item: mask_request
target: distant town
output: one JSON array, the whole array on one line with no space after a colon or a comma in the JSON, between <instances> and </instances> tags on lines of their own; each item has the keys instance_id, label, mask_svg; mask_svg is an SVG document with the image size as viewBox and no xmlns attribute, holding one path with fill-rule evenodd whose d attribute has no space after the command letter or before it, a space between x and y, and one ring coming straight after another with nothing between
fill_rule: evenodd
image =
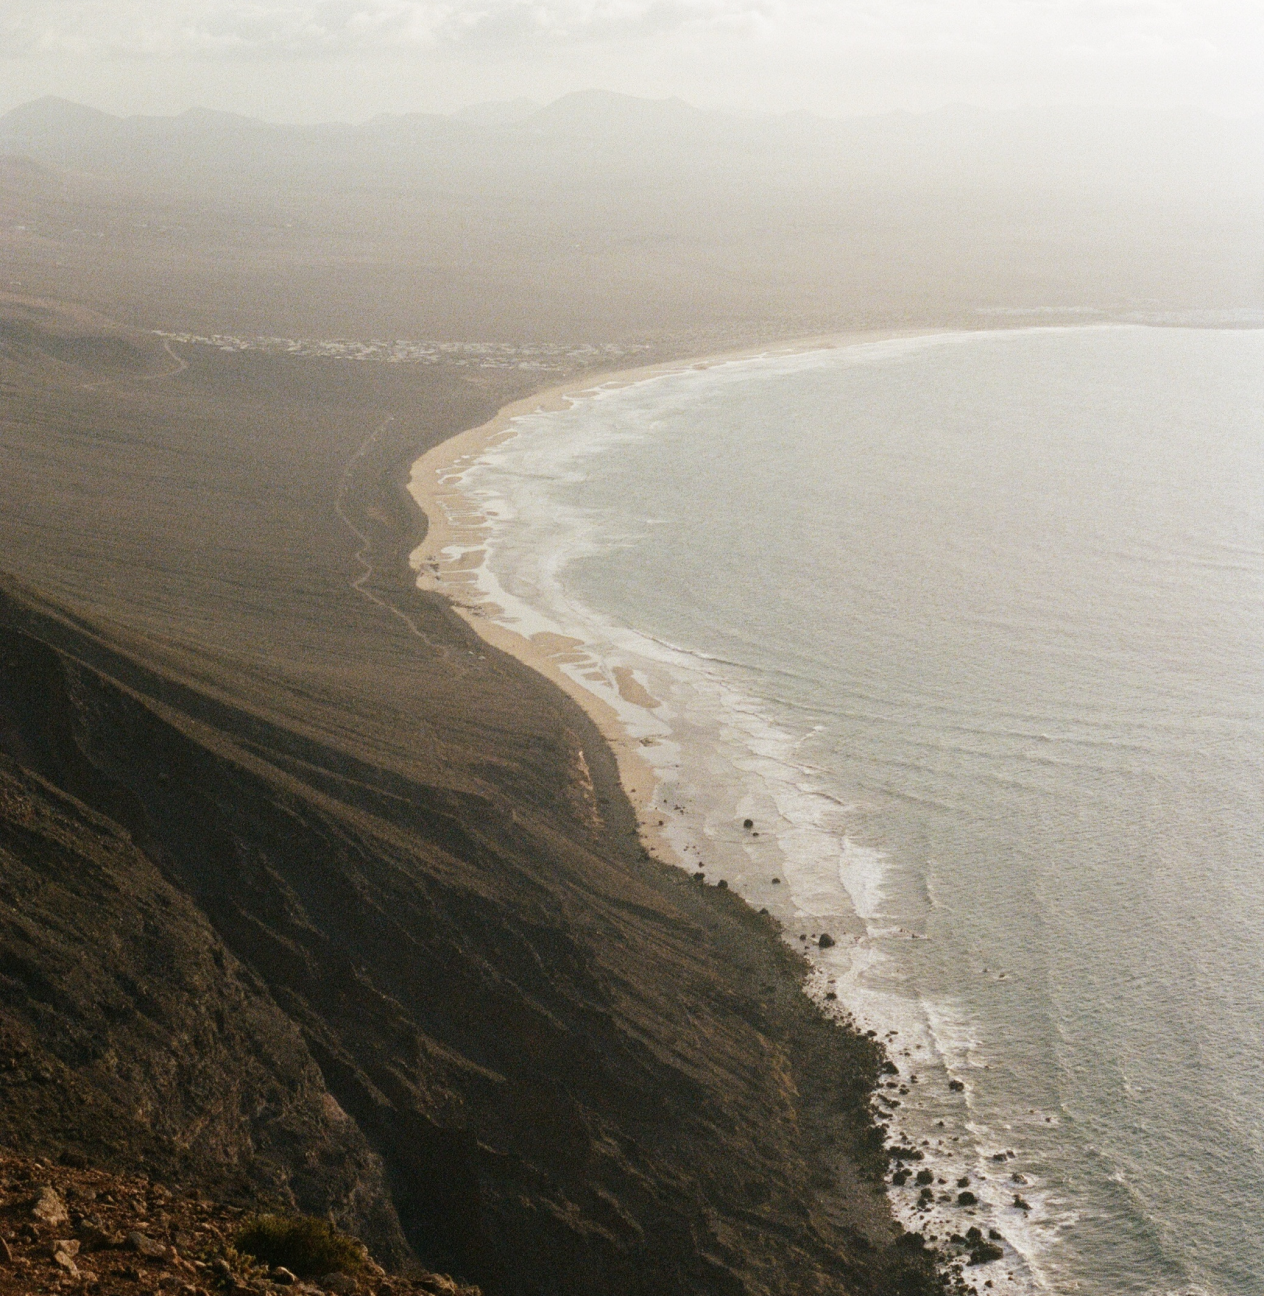
<instances>
[{"instance_id":1,"label":"distant town","mask_svg":"<svg viewBox=\"0 0 1264 1296\"><path fill-rule=\"evenodd\" d=\"M261 351L267 353L342 360L416 364L442 364L459 367L545 371L564 371L623 360L651 349L650 343L584 344L539 343L523 345L483 342L450 342L401 340L295 339L269 336L203 335L155 330L156 335L172 342L211 346L224 351Z\"/></svg>"}]
</instances>

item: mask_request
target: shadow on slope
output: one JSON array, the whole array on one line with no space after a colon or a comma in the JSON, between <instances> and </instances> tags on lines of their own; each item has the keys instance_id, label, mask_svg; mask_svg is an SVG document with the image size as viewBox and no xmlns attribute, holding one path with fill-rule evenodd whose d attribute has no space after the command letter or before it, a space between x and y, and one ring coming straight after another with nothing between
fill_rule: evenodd
<instances>
[{"instance_id":1,"label":"shadow on slope","mask_svg":"<svg viewBox=\"0 0 1264 1296\"><path fill-rule=\"evenodd\" d=\"M10 1109L11 1136L29 1145L65 1140L121 1165L166 1164L220 1175L234 1165L258 1188L320 1205L390 1255L396 1215L417 1258L502 1292L932 1291L930 1262L901 1246L876 1186L886 1158L865 1106L882 1057L877 1045L827 1023L797 990L801 966L765 920L730 894L698 885L631 848L607 849L567 802L545 806L405 779L220 700L146 664L147 644L91 627L10 583L0 602L0 744L4 749L4 839L19 890L6 896L1 965L12 991L5 1027L49 1055L48 1078ZM123 1121L107 1139L103 1126L113 1096L164 1110L152 1136ZM102 1060L129 1053L132 1061L110 1077Z\"/></svg>"}]
</instances>

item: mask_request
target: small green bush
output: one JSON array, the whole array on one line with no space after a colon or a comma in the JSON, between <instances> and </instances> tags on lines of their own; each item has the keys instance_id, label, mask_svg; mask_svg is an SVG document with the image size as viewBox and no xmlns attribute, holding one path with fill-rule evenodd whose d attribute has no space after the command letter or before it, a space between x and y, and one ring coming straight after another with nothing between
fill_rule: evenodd
<instances>
[{"instance_id":1,"label":"small green bush","mask_svg":"<svg viewBox=\"0 0 1264 1296\"><path fill-rule=\"evenodd\" d=\"M236 1249L270 1266L282 1266L301 1278L322 1276L334 1272L356 1275L366 1267L362 1243L336 1231L327 1220L303 1216L263 1215L247 1220L233 1242Z\"/></svg>"}]
</instances>

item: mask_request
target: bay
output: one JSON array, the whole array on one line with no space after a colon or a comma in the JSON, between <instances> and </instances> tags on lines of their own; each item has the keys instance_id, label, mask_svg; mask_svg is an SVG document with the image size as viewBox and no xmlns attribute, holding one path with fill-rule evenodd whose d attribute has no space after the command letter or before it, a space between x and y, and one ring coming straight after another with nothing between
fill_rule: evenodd
<instances>
[{"instance_id":1,"label":"bay","mask_svg":"<svg viewBox=\"0 0 1264 1296\"><path fill-rule=\"evenodd\" d=\"M510 625L568 635L586 648L566 670L618 709L661 777L657 813L680 860L775 912L817 965L811 992L885 1036L909 1089L886 1110L893 1135L923 1143L948 1185L967 1177L980 1205L917 1207L914 1189L891 1190L904 1221L940 1239L972 1222L1004 1234L1005 1259L969 1272L996 1291L1264 1294L1264 799L1264 333L1252 330L1104 326L938 334L715 365L604 392L561 412L530 415L461 477L491 526L479 585Z\"/></svg>"}]
</instances>

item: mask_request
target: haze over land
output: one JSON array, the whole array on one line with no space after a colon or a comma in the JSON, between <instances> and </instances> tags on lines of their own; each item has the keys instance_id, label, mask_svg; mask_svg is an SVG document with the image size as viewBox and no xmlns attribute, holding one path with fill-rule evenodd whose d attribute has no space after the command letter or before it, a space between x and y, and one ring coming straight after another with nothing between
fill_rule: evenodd
<instances>
[{"instance_id":1,"label":"haze over land","mask_svg":"<svg viewBox=\"0 0 1264 1296\"><path fill-rule=\"evenodd\" d=\"M1250 0L1080 0L1073 4L1028 0L647 0L310 0L126 0L106 7L88 0L10 0L0 18L0 111L42 94L57 93L118 112L176 112L193 103L287 121L359 120L376 112L449 111L478 101L524 97L541 103L593 86L649 97L679 96L701 105L746 113L805 109L831 116L932 109L959 102L994 108L1081 103L1129 108L1195 106L1232 116L1264 110L1264 14Z\"/></svg>"},{"instance_id":2,"label":"haze over land","mask_svg":"<svg viewBox=\"0 0 1264 1296\"><path fill-rule=\"evenodd\" d=\"M358 125L283 126L197 109L172 117L116 117L52 98L28 104L0 119L0 233L6 290L76 296L148 327L178 331L514 342L759 338L880 322L973 322L989 308L1088 308L1110 313L1248 309L1264 302L1264 266L1259 213L1264 202L1264 133L1259 119L1225 120L1199 111L1038 108L992 111L963 107L832 121L801 114L749 118L596 91L572 94L540 109L511 104L454 115L383 115Z\"/></svg>"},{"instance_id":3,"label":"haze over land","mask_svg":"<svg viewBox=\"0 0 1264 1296\"><path fill-rule=\"evenodd\" d=\"M149 1176L242 1204L325 1215L366 1240L388 1269L445 1268L496 1296L932 1296L945 1290L921 1235L897 1227L884 1188L921 1149L885 1147L875 1093L910 1088L880 1040L849 1025L836 992L802 993L809 966L771 914L659 857L594 716L458 615L438 578L421 590L409 562L430 526L404 489L418 456L562 379L859 329L895 331L1117 320L1252 325L1264 310L1264 103L1254 5L972 3L479 3L10 0L0 17L0 1013L0 1143L24 1154ZM955 1259L1016 1264L1015 1236L977 1230ZM52 1266L52 1234L34 1232L30 1263Z\"/></svg>"}]
</instances>

